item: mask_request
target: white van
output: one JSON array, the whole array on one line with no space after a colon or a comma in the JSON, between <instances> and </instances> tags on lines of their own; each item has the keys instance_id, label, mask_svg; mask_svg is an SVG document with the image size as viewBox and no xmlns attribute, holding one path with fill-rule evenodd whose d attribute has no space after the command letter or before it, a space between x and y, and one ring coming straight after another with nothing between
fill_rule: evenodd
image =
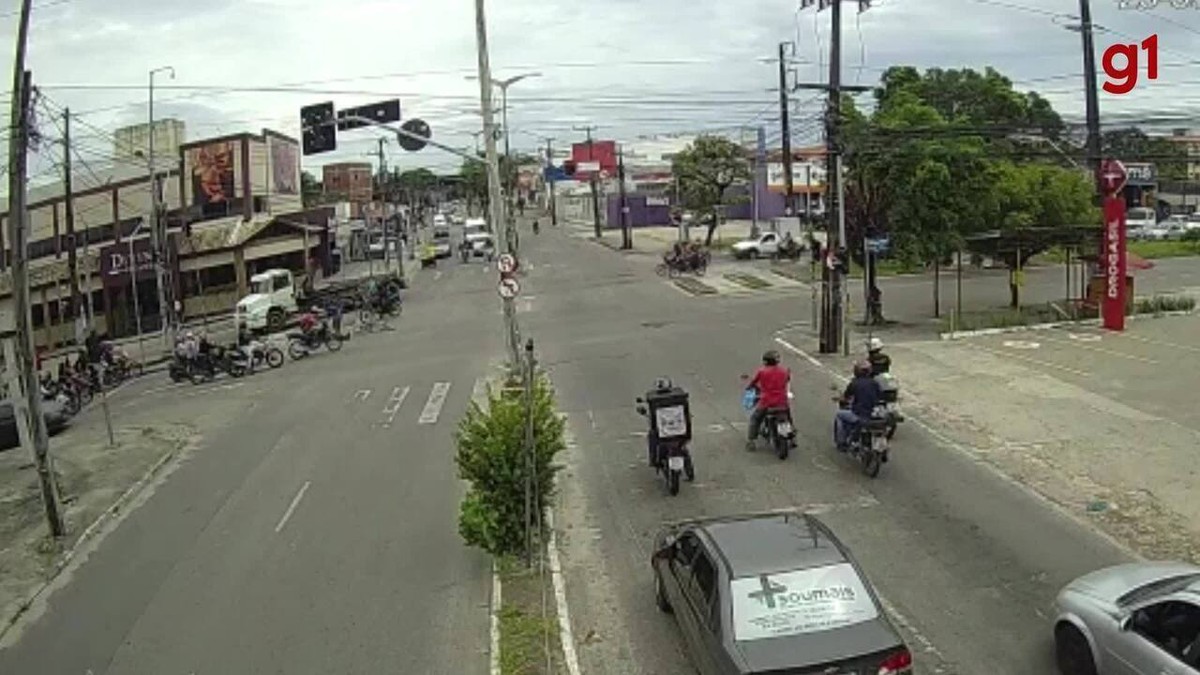
<instances>
[{"instance_id":1,"label":"white van","mask_svg":"<svg viewBox=\"0 0 1200 675\"><path fill-rule=\"evenodd\" d=\"M1128 209L1126 213L1127 233L1128 238L1134 240L1154 238L1157 221L1155 210L1147 207L1134 207Z\"/></svg>"}]
</instances>

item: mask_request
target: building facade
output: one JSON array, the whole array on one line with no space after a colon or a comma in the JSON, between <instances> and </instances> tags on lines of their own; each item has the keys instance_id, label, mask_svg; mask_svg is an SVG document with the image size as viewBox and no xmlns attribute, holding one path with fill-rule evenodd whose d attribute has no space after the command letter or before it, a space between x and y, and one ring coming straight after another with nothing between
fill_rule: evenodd
<instances>
[{"instance_id":1,"label":"building facade","mask_svg":"<svg viewBox=\"0 0 1200 675\"><path fill-rule=\"evenodd\" d=\"M297 140L265 129L261 134L244 133L179 144L172 159L155 163L160 222L165 221L168 314L179 304L180 319L231 311L238 297L246 293L249 275L270 267L286 267L303 273L315 258L328 270L332 208L304 211L300 193L300 150ZM163 322L148 225L151 220L151 181L148 170L131 162L73 177L73 223L66 220L66 196L61 184L30 190L28 245L32 315L36 344L53 349L73 338L70 250L76 250L75 276L81 298L87 303L96 332L114 338L159 328ZM0 311L11 310L12 279L9 269L0 272ZM11 244L5 236L5 261L11 263ZM0 227L7 222L8 213L0 214Z\"/></svg>"},{"instance_id":2,"label":"building facade","mask_svg":"<svg viewBox=\"0 0 1200 675\"><path fill-rule=\"evenodd\" d=\"M324 165L322 169L322 178L323 194L327 200L350 202L353 217L361 217L363 206L371 202L374 196L373 167L369 162L344 162Z\"/></svg>"}]
</instances>

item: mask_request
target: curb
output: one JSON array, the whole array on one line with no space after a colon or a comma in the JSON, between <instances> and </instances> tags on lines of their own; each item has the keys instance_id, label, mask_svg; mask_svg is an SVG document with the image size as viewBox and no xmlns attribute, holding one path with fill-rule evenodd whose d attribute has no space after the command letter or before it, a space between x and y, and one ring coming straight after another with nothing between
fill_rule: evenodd
<instances>
[{"instance_id":1,"label":"curb","mask_svg":"<svg viewBox=\"0 0 1200 675\"><path fill-rule=\"evenodd\" d=\"M939 340L953 340L981 336L997 335L1051 329L1069 326L1097 326L1102 324L1102 319L1096 318L1074 321L1063 321L983 329L939 333ZM1192 315L1196 310L1191 310L1177 310L1154 313L1128 314L1125 318L1130 321L1141 320L1151 318Z\"/></svg>"}]
</instances>

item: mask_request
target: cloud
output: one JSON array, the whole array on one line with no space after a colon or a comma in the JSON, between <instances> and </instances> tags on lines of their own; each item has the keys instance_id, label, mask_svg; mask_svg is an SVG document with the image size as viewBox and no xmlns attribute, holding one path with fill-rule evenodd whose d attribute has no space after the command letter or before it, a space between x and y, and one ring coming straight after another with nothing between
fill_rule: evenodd
<instances>
[{"instance_id":1,"label":"cloud","mask_svg":"<svg viewBox=\"0 0 1200 675\"><path fill-rule=\"evenodd\" d=\"M108 129L144 118L148 70L170 64L178 78L157 77L156 113L185 118L192 138L266 127L297 135L299 106L328 99L343 107L399 96L406 116L429 120L437 139L457 147L472 148L479 125L478 83L464 79L477 67L473 7L467 1L369 0L73 0L35 11L28 64L51 101L87 113L89 123ZM797 0L611 0L553 3L536 0L492 0L488 7L490 61L497 78L534 70L543 74L513 86L508 103L513 145L528 150L550 135L562 146L583 136L573 127L594 123L603 137L630 138L649 134L762 125L778 137L777 68L771 61L781 40L796 43L796 77L803 82L824 82L828 76L829 12L797 11ZM1037 89L1068 119L1082 119L1082 59L1079 33L1068 30L1078 6L1075 0L879 0L861 16L852 1L844 4L843 77L847 83L873 84L887 66L998 68L1022 90ZM1094 0L1097 58L1114 42L1136 42L1157 32L1160 46L1158 81L1144 79L1128 96L1100 95L1105 122L1186 113L1200 103L1200 79L1189 74L1200 48L1195 10L1117 10L1115 1ZM820 93L798 92L794 128L801 138L819 138ZM306 163L359 157L374 145L377 132L364 129L338 139L345 152L306 159ZM453 168L459 159L431 149L410 156L391 146L396 161L407 168L424 164ZM9 16L0 34L11 45L15 17Z\"/></svg>"}]
</instances>

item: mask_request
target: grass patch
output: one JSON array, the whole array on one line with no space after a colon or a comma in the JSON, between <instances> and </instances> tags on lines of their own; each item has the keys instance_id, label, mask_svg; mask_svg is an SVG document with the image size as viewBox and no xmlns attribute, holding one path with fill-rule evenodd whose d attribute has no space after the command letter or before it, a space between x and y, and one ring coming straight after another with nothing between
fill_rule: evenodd
<instances>
[{"instance_id":1,"label":"grass patch","mask_svg":"<svg viewBox=\"0 0 1200 675\"><path fill-rule=\"evenodd\" d=\"M1147 259L1179 257L1200 256L1200 241L1174 241L1129 241L1127 247L1129 251Z\"/></svg>"},{"instance_id":2,"label":"grass patch","mask_svg":"<svg viewBox=\"0 0 1200 675\"><path fill-rule=\"evenodd\" d=\"M727 280L755 290L759 290L771 287L771 283L757 276L739 272L731 272L723 275Z\"/></svg>"},{"instance_id":3,"label":"grass patch","mask_svg":"<svg viewBox=\"0 0 1200 675\"><path fill-rule=\"evenodd\" d=\"M553 675L564 671L550 574L548 568L540 575L538 568L527 569L512 561L499 564L502 587L502 605L499 615L500 641L500 670L503 675Z\"/></svg>"},{"instance_id":4,"label":"grass patch","mask_svg":"<svg viewBox=\"0 0 1200 675\"><path fill-rule=\"evenodd\" d=\"M896 260L887 259L876 260L876 273L881 277L894 276L902 274L907 274L922 273L928 271L932 271L932 266L926 267L920 265L906 264ZM864 271L862 267L851 261L850 278L862 279L864 275Z\"/></svg>"},{"instance_id":5,"label":"grass patch","mask_svg":"<svg viewBox=\"0 0 1200 675\"><path fill-rule=\"evenodd\" d=\"M1047 323L1092 319L1099 318L1098 309L1076 302L1062 301L1022 307L1018 310L1010 308L1001 308L963 313L951 327L951 317L943 317L941 328L942 332L979 330L997 328L1012 328ZM1139 315L1157 315L1169 312L1192 311L1196 305L1196 298L1185 295L1160 295L1134 299L1130 314Z\"/></svg>"}]
</instances>

